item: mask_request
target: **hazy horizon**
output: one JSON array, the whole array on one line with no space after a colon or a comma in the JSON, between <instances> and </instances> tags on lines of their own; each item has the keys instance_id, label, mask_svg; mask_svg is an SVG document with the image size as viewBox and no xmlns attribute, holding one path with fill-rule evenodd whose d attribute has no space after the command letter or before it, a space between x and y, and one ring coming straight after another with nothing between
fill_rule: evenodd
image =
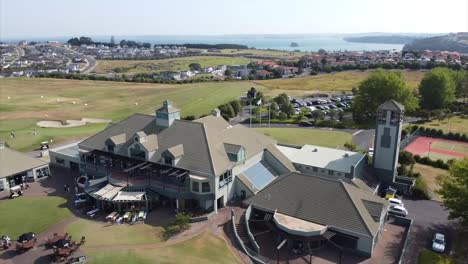
<instances>
[{"instance_id":1,"label":"hazy horizon","mask_svg":"<svg viewBox=\"0 0 468 264\"><path fill-rule=\"evenodd\" d=\"M402 34L432 34L468 31L468 5L466 0L451 0L442 2L441 0L358 0L354 1L334 0L316 2L305 0L291 0L286 3L277 1L259 0L238 0L235 5L223 4L213 0L190 1L186 0L175 0L170 2L143 0L130 1L120 0L104 0L100 1L84 0L77 2L53 0L36 1L32 0L1 0L0 5L0 39L36 38L78 36L213 36L250 35L309 35L332 34L336 35L369 33ZM442 12L441 5L450 7L450 12Z\"/></svg>"}]
</instances>

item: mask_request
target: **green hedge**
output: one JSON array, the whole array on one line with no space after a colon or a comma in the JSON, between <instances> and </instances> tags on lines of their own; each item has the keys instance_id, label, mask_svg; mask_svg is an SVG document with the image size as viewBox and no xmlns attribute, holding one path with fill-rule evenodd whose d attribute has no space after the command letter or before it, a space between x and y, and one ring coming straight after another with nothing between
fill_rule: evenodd
<instances>
[{"instance_id":1,"label":"green hedge","mask_svg":"<svg viewBox=\"0 0 468 264\"><path fill-rule=\"evenodd\" d=\"M421 134L422 135L428 136L432 137L441 138L458 141L468 142L468 134L448 132L450 133L444 133L442 129L429 128L421 126L413 125L415 126L410 126L410 129L414 132L418 127Z\"/></svg>"},{"instance_id":2,"label":"green hedge","mask_svg":"<svg viewBox=\"0 0 468 264\"><path fill-rule=\"evenodd\" d=\"M424 249L420 252L418 259L418 264L454 264L455 262L450 258L442 254L441 254Z\"/></svg>"},{"instance_id":3,"label":"green hedge","mask_svg":"<svg viewBox=\"0 0 468 264\"><path fill-rule=\"evenodd\" d=\"M450 165L453 161L454 160L449 160L446 162L445 162L442 160L441 159L433 160L426 156L427 157L422 157L419 155L414 155L414 157L415 161L422 164L427 165L438 168L448 170L450 166Z\"/></svg>"}]
</instances>

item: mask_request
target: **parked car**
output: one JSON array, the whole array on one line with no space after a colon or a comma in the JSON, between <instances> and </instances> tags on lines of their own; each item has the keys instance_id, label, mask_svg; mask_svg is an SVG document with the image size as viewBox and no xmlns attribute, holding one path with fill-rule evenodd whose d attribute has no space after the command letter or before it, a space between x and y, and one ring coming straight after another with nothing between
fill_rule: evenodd
<instances>
[{"instance_id":1,"label":"parked car","mask_svg":"<svg viewBox=\"0 0 468 264\"><path fill-rule=\"evenodd\" d=\"M406 217L408 214L407 210L403 207L398 205L391 205L388 210L389 214L391 214Z\"/></svg>"},{"instance_id":2,"label":"parked car","mask_svg":"<svg viewBox=\"0 0 468 264\"><path fill-rule=\"evenodd\" d=\"M312 123L307 121L302 121L304 122L300 122L299 125L299 126L306 127L311 127L314 125Z\"/></svg>"},{"instance_id":3,"label":"parked car","mask_svg":"<svg viewBox=\"0 0 468 264\"><path fill-rule=\"evenodd\" d=\"M337 107L335 105L331 104L327 106L331 109L336 109Z\"/></svg>"},{"instance_id":4,"label":"parked car","mask_svg":"<svg viewBox=\"0 0 468 264\"><path fill-rule=\"evenodd\" d=\"M433 238L432 243L432 250L439 253L443 253L445 250L445 243L446 245L445 237L444 235L440 233L436 233Z\"/></svg>"},{"instance_id":5,"label":"parked car","mask_svg":"<svg viewBox=\"0 0 468 264\"><path fill-rule=\"evenodd\" d=\"M389 198L388 200L391 205L397 205L403 207L404 207L404 203L399 199L395 198Z\"/></svg>"},{"instance_id":6,"label":"parked car","mask_svg":"<svg viewBox=\"0 0 468 264\"><path fill-rule=\"evenodd\" d=\"M312 103L310 102L306 102L307 107L308 106L312 106Z\"/></svg>"}]
</instances>

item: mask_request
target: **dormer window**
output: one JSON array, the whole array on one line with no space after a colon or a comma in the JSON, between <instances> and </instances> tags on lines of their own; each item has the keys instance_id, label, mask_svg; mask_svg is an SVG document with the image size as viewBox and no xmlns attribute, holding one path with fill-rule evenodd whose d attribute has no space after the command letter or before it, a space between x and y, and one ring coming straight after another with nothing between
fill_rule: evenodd
<instances>
[{"instance_id":1,"label":"dormer window","mask_svg":"<svg viewBox=\"0 0 468 264\"><path fill-rule=\"evenodd\" d=\"M245 159L245 150L243 146L232 144L226 143L224 144L225 150L230 161L236 163L243 162Z\"/></svg>"},{"instance_id":2,"label":"dormer window","mask_svg":"<svg viewBox=\"0 0 468 264\"><path fill-rule=\"evenodd\" d=\"M171 157L166 156L165 158L164 156L164 163L170 165L174 164L173 163L173 158Z\"/></svg>"},{"instance_id":3,"label":"dormer window","mask_svg":"<svg viewBox=\"0 0 468 264\"><path fill-rule=\"evenodd\" d=\"M135 142L139 142L139 138L137 137L135 137L134 140Z\"/></svg>"}]
</instances>

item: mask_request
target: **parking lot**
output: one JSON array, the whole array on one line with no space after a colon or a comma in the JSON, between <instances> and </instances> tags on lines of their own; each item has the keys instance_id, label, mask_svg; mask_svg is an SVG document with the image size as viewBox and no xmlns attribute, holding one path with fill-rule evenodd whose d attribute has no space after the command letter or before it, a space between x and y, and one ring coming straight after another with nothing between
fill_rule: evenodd
<instances>
[{"instance_id":1,"label":"parking lot","mask_svg":"<svg viewBox=\"0 0 468 264\"><path fill-rule=\"evenodd\" d=\"M413 225L410 231L410 235L408 247L404 259L404 263L417 263L417 259L421 249L425 248L430 250L433 236L436 232L444 234L447 242L445 254L448 254L451 250L455 234L455 229L457 225L456 221L448 220L448 212L443 205L439 202L431 200L417 200L405 199L404 202L405 206L409 213L407 217L414 220Z\"/></svg>"}]
</instances>

